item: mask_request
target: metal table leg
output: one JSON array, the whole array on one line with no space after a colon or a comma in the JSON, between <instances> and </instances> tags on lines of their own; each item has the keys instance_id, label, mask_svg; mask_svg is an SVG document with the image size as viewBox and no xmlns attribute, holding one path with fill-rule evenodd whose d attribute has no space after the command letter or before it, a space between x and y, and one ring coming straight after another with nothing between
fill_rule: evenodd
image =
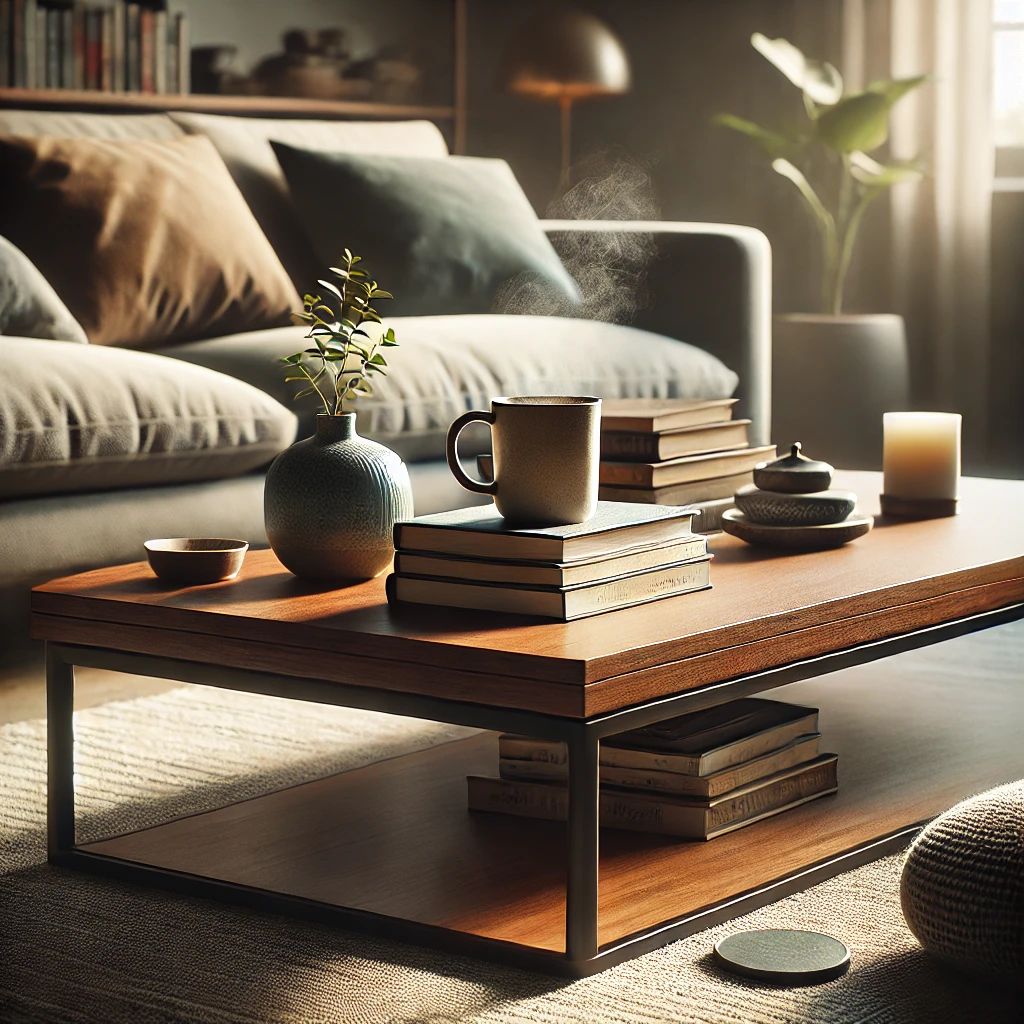
<instances>
[{"instance_id":1,"label":"metal table leg","mask_svg":"<svg viewBox=\"0 0 1024 1024\"><path fill-rule=\"evenodd\" d=\"M57 859L59 855L74 848L75 838L73 706L74 702L74 667L60 658L56 651L47 642L46 663L48 778L47 787L47 812L48 854L51 861Z\"/></svg>"},{"instance_id":2,"label":"metal table leg","mask_svg":"<svg viewBox=\"0 0 1024 1024\"><path fill-rule=\"evenodd\" d=\"M573 732L568 743L568 859L566 913L566 958L571 962L581 962L596 956L598 948L598 868L599 742L596 731L581 723Z\"/></svg>"}]
</instances>

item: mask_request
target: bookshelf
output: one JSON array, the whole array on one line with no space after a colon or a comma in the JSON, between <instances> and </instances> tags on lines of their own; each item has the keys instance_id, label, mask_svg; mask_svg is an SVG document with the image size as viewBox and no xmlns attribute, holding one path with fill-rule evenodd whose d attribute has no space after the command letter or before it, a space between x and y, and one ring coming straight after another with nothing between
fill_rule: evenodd
<instances>
[{"instance_id":1,"label":"bookshelf","mask_svg":"<svg viewBox=\"0 0 1024 1024\"><path fill-rule=\"evenodd\" d=\"M467 118L467 0L452 0L451 28L453 41L452 104L391 103L368 100L331 100L296 97L165 92L103 91L97 89L0 87L0 109L23 109L109 113L137 113L176 110L254 117L393 120L419 118L440 122L454 153L465 153ZM0 0L0 12L5 1Z\"/></svg>"},{"instance_id":2,"label":"bookshelf","mask_svg":"<svg viewBox=\"0 0 1024 1024\"><path fill-rule=\"evenodd\" d=\"M456 107L394 104L365 101L322 100L290 97L234 95L117 93L86 90L0 88L0 108L105 112L158 112L177 110L259 117L315 117L329 119L348 119L358 117L386 119L423 118L434 120L451 120L456 116Z\"/></svg>"}]
</instances>

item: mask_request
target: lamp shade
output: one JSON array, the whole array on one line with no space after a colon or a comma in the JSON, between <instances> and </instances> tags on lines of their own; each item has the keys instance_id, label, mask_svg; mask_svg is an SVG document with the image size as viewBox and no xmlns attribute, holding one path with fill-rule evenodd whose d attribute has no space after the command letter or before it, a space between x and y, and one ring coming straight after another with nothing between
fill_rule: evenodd
<instances>
[{"instance_id":1,"label":"lamp shade","mask_svg":"<svg viewBox=\"0 0 1024 1024\"><path fill-rule=\"evenodd\" d=\"M518 94L546 100L573 100L585 97L627 92L632 82L628 57L619 39L603 21L584 11L567 9L534 18L509 42L503 57L501 75L504 87Z\"/></svg>"}]
</instances>

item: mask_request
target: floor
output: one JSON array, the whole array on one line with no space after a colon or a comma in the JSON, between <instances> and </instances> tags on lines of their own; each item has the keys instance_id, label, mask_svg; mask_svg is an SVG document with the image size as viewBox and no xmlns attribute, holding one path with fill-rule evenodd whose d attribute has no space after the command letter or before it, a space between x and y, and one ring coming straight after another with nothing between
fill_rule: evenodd
<instances>
[{"instance_id":1,"label":"floor","mask_svg":"<svg viewBox=\"0 0 1024 1024\"><path fill-rule=\"evenodd\" d=\"M180 685L180 683L94 669L78 668L76 672L75 708L93 707L113 700L125 700L166 691ZM40 670L25 670L18 673L4 675L0 682L0 725L46 717L44 676Z\"/></svg>"}]
</instances>

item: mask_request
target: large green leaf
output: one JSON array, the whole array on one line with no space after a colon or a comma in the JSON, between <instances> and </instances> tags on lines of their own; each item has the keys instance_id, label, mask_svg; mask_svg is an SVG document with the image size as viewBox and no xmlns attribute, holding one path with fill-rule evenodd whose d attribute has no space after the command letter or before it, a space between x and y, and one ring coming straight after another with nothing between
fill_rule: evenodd
<instances>
[{"instance_id":1,"label":"large green leaf","mask_svg":"<svg viewBox=\"0 0 1024 1024\"><path fill-rule=\"evenodd\" d=\"M883 94L867 92L847 97L821 114L816 123L818 139L839 154L850 153L857 150L870 151L885 143L888 133L888 119L890 104Z\"/></svg>"},{"instance_id":2,"label":"large green leaf","mask_svg":"<svg viewBox=\"0 0 1024 1024\"><path fill-rule=\"evenodd\" d=\"M842 96L843 86L842 78L838 70L828 62L807 58L797 47L784 38L770 39L759 32L751 36L751 45L785 76L792 84L801 89L816 103L829 106L838 102Z\"/></svg>"},{"instance_id":3,"label":"large green leaf","mask_svg":"<svg viewBox=\"0 0 1024 1024\"><path fill-rule=\"evenodd\" d=\"M727 127L750 138L772 159L791 156L799 147L801 140L787 136L781 132L764 128L748 120L723 112L713 119L716 124Z\"/></svg>"},{"instance_id":4,"label":"large green leaf","mask_svg":"<svg viewBox=\"0 0 1024 1024\"><path fill-rule=\"evenodd\" d=\"M816 123L818 139L839 154L873 150L884 144L888 136L888 119L891 108L904 95L927 80L925 75L911 78L874 83L866 92L846 97L829 109L822 112Z\"/></svg>"},{"instance_id":5,"label":"large green leaf","mask_svg":"<svg viewBox=\"0 0 1024 1024\"><path fill-rule=\"evenodd\" d=\"M883 80L870 84L866 91L880 94L885 96L891 106L908 93L924 84L928 79L928 75L919 75L904 79Z\"/></svg>"},{"instance_id":6,"label":"large green leaf","mask_svg":"<svg viewBox=\"0 0 1024 1024\"><path fill-rule=\"evenodd\" d=\"M924 173L923 168L915 162L884 165L862 152L856 151L849 156L850 172L853 178L862 184L874 188L886 188L903 182L920 180Z\"/></svg>"}]
</instances>

